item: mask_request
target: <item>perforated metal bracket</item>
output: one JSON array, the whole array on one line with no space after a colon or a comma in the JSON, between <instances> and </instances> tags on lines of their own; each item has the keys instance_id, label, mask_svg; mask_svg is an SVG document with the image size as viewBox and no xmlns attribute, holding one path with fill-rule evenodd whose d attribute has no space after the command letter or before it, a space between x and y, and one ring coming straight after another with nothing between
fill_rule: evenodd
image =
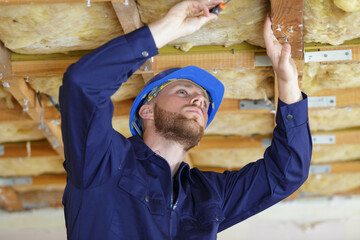
<instances>
[{"instance_id":1,"label":"perforated metal bracket","mask_svg":"<svg viewBox=\"0 0 360 240\"><path fill-rule=\"evenodd\" d=\"M314 165L310 166L310 168L309 173L313 174L320 173L330 173L331 171L331 166L329 165Z\"/></svg>"},{"instance_id":2,"label":"perforated metal bracket","mask_svg":"<svg viewBox=\"0 0 360 240\"><path fill-rule=\"evenodd\" d=\"M335 144L336 142L336 136L334 135L312 135L312 138L313 144Z\"/></svg>"},{"instance_id":3,"label":"perforated metal bracket","mask_svg":"<svg viewBox=\"0 0 360 240\"><path fill-rule=\"evenodd\" d=\"M9 177L7 178L0 178L0 186L5 186L22 185L28 185L32 184L32 178L30 177Z\"/></svg>"},{"instance_id":4,"label":"perforated metal bracket","mask_svg":"<svg viewBox=\"0 0 360 240\"><path fill-rule=\"evenodd\" d=\"M317 97L308 97L308 107L310 108L327 107L335 107L336 105L336 96L321 96Z\"/></svg>"},{"instance_id":5,"label":"perforated metal bracket","mask_svg":"<svg viewBox=\"0 0 360 240\"><path fill-rule=\"evenodd\" d=\"M305 63L312 62L322 62L337 61L352 60L352 50L350 49L346 50L337 50L325 51L309 52L305 52L305 54L304 59Z\"/></svg>"},{"instance_id":6,"label":"perforated metal bracket","mask_svg":"<svg viewBox=\"0 0 360 240\"><path fill-rule=\"evenodd\" d=\"M5 154L5 146L4 145L0 145L0 156L6 155Z\"/></svg>"},{"instance_id":7,"label":"perforated metal bracket","mask_svg":"<svg viewBox=\"0 0 360 240\"><path fill-rule=\"evenodd\" d=\"M269 102L268 101L260 100L242 100L239 102L239 106L241 110L258 109L265 109L274 110L274 104L269 104Z\"/></svg>"}]
</instances>

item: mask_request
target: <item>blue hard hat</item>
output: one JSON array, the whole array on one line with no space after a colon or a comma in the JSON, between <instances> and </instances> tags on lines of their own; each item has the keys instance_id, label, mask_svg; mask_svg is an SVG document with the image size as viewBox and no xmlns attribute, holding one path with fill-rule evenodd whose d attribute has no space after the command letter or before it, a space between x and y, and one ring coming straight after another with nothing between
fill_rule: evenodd
<instances>
[{"instance_id":1,"label":"blue hard hat","mask_svg":"<svg viewBox=\"0 0 360 240\"><path fill-rule=\"evenodd\" d=\"M130 113L130 117L129 122L131 134L134 135L138 134L138 135L142 136L143 132L142 125L142 119L139 117L138 112L140 108L144 103L149 93L155 88L169 81L177 79L186 79L190 80L200 86L206 90L209 96L210 104L208 111L208 119L206 127L208 126L213 119L222 101L224 93L224 87L222 83L216 78L212 75L206 71L198 67L194 66L189 66L182 68L175 68L169 69L160 73L154 77L146 83L143 89L138 95L133 103Z\"/></svg>"}]
</instances>

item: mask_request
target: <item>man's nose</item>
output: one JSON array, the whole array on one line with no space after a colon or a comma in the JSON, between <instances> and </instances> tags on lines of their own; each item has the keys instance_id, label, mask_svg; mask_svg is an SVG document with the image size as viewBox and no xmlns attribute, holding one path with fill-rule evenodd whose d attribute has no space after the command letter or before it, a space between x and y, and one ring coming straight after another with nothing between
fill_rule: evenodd
<instances>
[{"instance_id":1,"label":"man's nose","mask_svg":"<svg viewBox=\"0 0 360 240\"><path fill-rule=\"evenodd\" d=\"M205 97L201 94L197 94L192 98L191 103L192 104L193 104L203 109L205 106Z\"/></svg>"}]
</instances>

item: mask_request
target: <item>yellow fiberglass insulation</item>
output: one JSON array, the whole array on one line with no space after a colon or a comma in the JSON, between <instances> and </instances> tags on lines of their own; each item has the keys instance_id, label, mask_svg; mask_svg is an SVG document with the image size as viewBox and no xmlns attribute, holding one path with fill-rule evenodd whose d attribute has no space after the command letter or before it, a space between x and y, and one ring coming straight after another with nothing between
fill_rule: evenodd
<instances>
[{"instance_id":1,"label":"yellow fiberglass insulation","mask_svg":"<svg viewBox=\"0 0 360 240\"><path fill-rule=\"evenodd\" d=\"M15 142L29 140L36 140L43 139L44 137L43 133L38 129L38 124L34 123L1 123L0 126L0 143L7 142Z\"/></svg>"},{"instance_id":2,"label":"yellow fiberglass insulation","mask_svg":"<svg viewBox=\"0 0 360 240\"><path fill-rule=\"evenodd\" d=\"M360 187L360 173L344 173L340 174L311 174L307 180L304 184L299 190L304 193L310 193L324 195L332 195L336 193L349 191L356 188Z\"/></svg>"},{"instance_id":3,"label":"yellow fiberglass insulation","mask_svg":"<svg viewBox=\"0 0 360 240\"><path fill-rule=\"evenodd\" d=\"M128 137L132 136L130 131L129 124L129 118L127 117L123 117L125 118L117 118L112 120L112 124L114 129L126 137Z\"/></svg>"},{"instance_id":4,"label":"yellow fiberglass insulation","mask_svg":"<svg viewBox=\"0 0 360 240\"><path fill-rule=\"evenodd\" d=\"M309 112L309 118L310 128L312 132L317 131L328 131L332 130L349 128L354 127L360 127L360 108L356 107L350 108L332 109L320 109L312 111L311 109Z\"/></svg>"},{"instance_id":5,"label":"yellow fiberglass insulation","mask_svg":"<svg viewBox=\"0 0 360 240\"><path fill-rule=\"evenodd\" d=\"M208 127L205 131L205 134L210 135L232 135L241 136L264 135L268 135L272 133L274 126L274 115L270 114L247 114L243 113L239 114L229 113L218 113L215 117L213 121Z\"/></svg>"},{"instance_id":6,"label":"yellow fiberglass insulation","mask_svg":"<svg viewBox=\"0 0 360 240\"><path fill-rule=\"evenodd\" d=\"M26 176L34 176L44 174L50 174L65 173L65 171L62 164L64 160L63 158L57 156L53 157L41 157L7 158L1 159L0 164L0 176L3 177Z\"/></svg>"},{"instance_id":7,"label":"yellow fiberglass insulation","mask_svg":"<svg viewBox=\"0 0 360 240\"><path fill-rule=\"evenodd\" d=\"M344 144L342 145L314 145L313 147L313 151L312 158L311 160L312 164L318 164L336 162L342 162L349 161L360 160L360 144Z\"/></svg>"},{"instance_id":8,"label":"yellow fiberglass insulation","mask_svg":"<svg viewBox=\"0 0 360 240\"><path fill-rule=\"evenodd\" d=\"M360 10L356 10L355 5L352 12L347 12L340 8L345 6L348 0L335 0L336 5L334 4L334 0L304 0L304 42L313 42L328 43L334 45L342 44L344 41L354 39L360 37Z\"/></svg>"},{"instance_id":9,"label":"yellow fiberglass insulation","mask_svg":"<svg viewBox=\"0 0 360 240\"><path fill-rule=\"evenodd\" d=\"M263 24L268 8L267 0L244 0L240 1L232 1L228 6L219 16L218 20L208 24L197 32L189 36L181 38L169 44L180 46L182 50L187 51L193 46L202 45L221 45L228 46L240 43L244 41L257 45L264 46L264 41L262 35ZM138 7L141 19L144 23L150 23L164 16L171 7L181 0L161 0L157 1L141 0L137 0Z\"/></svg>"},{"instance_id":10,"label":"yellow fiberglass insulation","mask_svg":"<svg viewBox=\"0 0 360 240\"><path fill-rule=\"evenodd\" d=\"M338 7L345 11L351 12L358 11L360 10L360 1L358 0L334 0L334 4Z\"/></svg>"},{"instance_id":11,"label":"yellow fiberglass insulation","mask_svg":"<svg viewBox=\"0 0 360 240\"><path fill-rule=\"evenodd\" d=\"M87 7L85 2L76 2L78 3L40 4L12 5L4 5L0 6L0 40L4 43L6 47L17 53L32 54L62 53L75 50L93 49L118 36L124 34L110 2L96 3L92 3L91 7Z\"/></svg>"},{"instance_id":12,"label":"yellow fiberglass insulation","mask_svg":"<svg viewBox=\"0 0 360 240\"><path fill-rule=\"evenodd\" d=\"M323 65L319 63L313 62L315 63L308 63L304 65L304 73L302 85L302 90L308 94L311 94L324 89L332 89L347 88L360 87L360 64L337 64Z\"/></svg>"},{"instance_id":13,"label":"yellow fiberglass insulation","mask_svg":"<svg viewBox=\"0 0 360 240\"><path fill-rule=\"evenodd\" d=\"M222 149L200 150L191 151L190 154L191 160L195 167L213 167L230 168L228 169L235 168L240 168L244 166L249 162L253 162L263 157L264 152L266 148L247 148L245 149L224 150Z\"/></svg>"},{"instance_id":14,"label":"yellow fiberglass insulation","mask_svg":"<svg viewBox=\"0 0 360 240\"><path fill-rule=\"evenodd\" d=\"M216 77L223 83L225 87L225 91L224 98L252 99L254 100L258 99L262 99L267 100L274 97L274 73L272 67L260 67L253 69L227 70L216 70L216 72L212 71L210 72Z\"/></svg>"},{"instance_id":15,"label":"yellow fiberglass insulation","mask_svg":"<svg viewBox=\"0 0 360 240\"><path fill-rule=\"evenodd\" d=\"M53 97L58 101L59 92L59 88L62 84L62 78L61 74L56 76L46 77L39 77L31 78L29 82L31 86L35 91L39 91L47 94ZM114 95L110 98L114 101L120 101L135 98L144 86L144 82L142 76L137 74L134 74L129 78L127 82L124 83L118 91L114 93ZM99 79L99 84L101 84L101 79ZM0 92L0 99L1 97L1 90Z\"/></svg>"}]
</instances>

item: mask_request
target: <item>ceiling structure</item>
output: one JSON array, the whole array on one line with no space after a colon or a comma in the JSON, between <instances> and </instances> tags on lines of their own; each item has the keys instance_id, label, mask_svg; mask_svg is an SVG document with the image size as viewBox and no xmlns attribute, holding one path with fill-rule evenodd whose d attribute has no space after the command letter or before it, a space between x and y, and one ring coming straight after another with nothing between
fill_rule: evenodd
<instances>
[{"instance_id":1,"label":"ceiling structure","mask_svg":"<svg viewBox=\"0 0 360 240\"><path fill-rule=\"evenodd\" d=\"M208 128L200 145L189 152L186 160L191 166L206 170L219 171L239 169L249 162L261 158L272 136L278 93L274 73L266 58L262 33L263 20L267 11L271 10L273 21L273 30L281 42L289 41L292 46L292 55L296 62L299 72L299 82L304 92L310 95L311 105L309 112L310 124L314 138L314 151L310 178L291 198L360 194L360 188L360 67L360 11L355 1L321 0L271 0L271 7L267 0L233 1L219 16L219 20L206 26L196 34L178 40L161 49L159 54L144 64L112 98L114 105L113 128L129 137L128 116L132 102L147 81L157 73L168 68L196 65L207 70L222 81L226 87L225 98L214 121ZM62 164L64 158L60 127L60 114L48 96L58 102L58 89L61 84L62 75L70 64L76 62L82 55L115 37L132 31L163 16L178 0L163 0L154 2L149 0L21 0L0 0L0 79L3 83L0 92L0 204L3 209L12 211L36 208L61 206L61 196L67 179Z\"/></svg>"}]
</instances>

